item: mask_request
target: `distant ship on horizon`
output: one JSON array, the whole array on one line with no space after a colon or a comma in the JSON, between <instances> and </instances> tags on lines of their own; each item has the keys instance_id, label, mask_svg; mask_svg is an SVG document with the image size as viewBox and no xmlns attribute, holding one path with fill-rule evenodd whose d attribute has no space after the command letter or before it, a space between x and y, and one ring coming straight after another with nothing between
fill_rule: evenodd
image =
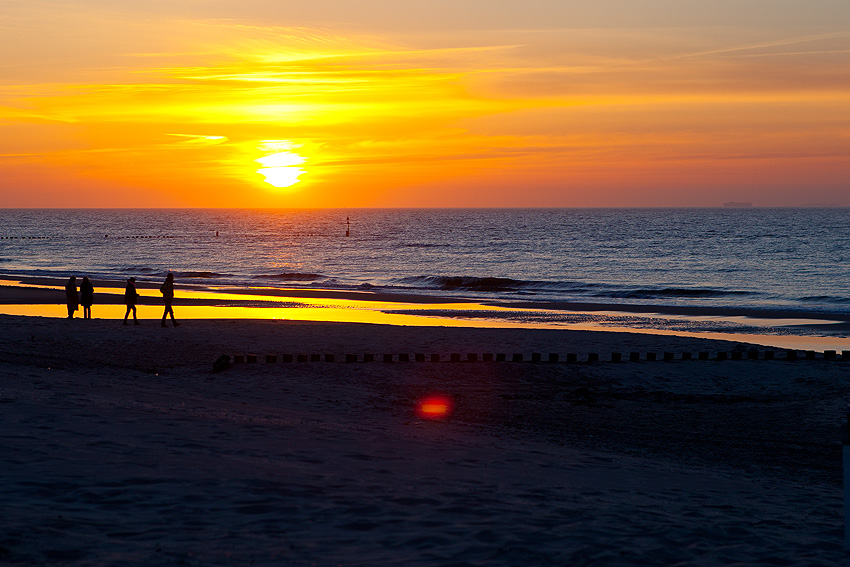
<instances>
[{"instance_id":1,"label":"distant ship on horizon","mask_svg":"<svg viewBox=\"0 0 850 567\"><path fill-rule=\"evenodd\" d=\"M748 208L752 207L752 203L748 201L744 202L734 201L724 202L722 206L729 208Z\"/></svg>"}]
</instances>

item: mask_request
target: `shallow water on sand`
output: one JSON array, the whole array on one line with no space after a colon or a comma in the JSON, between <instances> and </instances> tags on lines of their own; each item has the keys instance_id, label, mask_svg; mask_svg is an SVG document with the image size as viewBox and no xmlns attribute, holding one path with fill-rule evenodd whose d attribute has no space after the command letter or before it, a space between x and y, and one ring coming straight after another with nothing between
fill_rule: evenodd
<instances>
[{"instance_id":1,"label":"shallow water on sand","mask_svg":"<svg viewBox=\"0 0 850 567\"><path fill-rule=\"evenodd\" d=\"M735 341L781 349L850 351L850 338L835 332L821 331L836 323L822 320L757 318L738 316L687 316L649 313L645 314L611 311L575 311L525 308L521 309L470 302L451 303L417 302L415 297L407 296L407 301L393 301L394 294L377 295L369 300L349 298L343 293L330 291L323 297L321 291L314 297L297 296L289 297L280 289L273 295L262 295L263 289L245 290L241 293L191 289L178 290L176 311L179 320L202 319L250 319L368 323L389 325L482 328L562 329L652 334ZM68 316L65 305L59 303L64 297L64 287L55 285L21 284L26 288L45 292L56 298L46 303L6 303L0 295L0 314L60 318ZM123 320L126 307L121 303L123 288L98 287L92 315L97 319ZM140 289L141 302L137 307L137 317L153 325L162 315L161 299L155 290ZM0 280L0 286L16 285L13 280Z\"/></svg>"}]
</instances>

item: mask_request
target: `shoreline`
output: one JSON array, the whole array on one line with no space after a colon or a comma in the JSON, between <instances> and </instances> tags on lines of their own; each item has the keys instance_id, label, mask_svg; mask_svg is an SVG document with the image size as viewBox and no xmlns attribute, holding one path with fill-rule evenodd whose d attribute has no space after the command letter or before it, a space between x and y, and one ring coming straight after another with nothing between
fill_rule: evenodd
<instances>
[{"instance_id":1,"label":"shoreline","mask_svg":"<svg viewBox=\"0 0 850 567\"><path fill-rule=\"evenodd\" d=\"M592 303L477 300L466 297L442 297L405 293L292 288L219 288L203 285L177 284L174 304L179 319L283 319L387 324L401 326L436 326L490 328L562 329L614 333L635 333L662 336L667 335L733 341L783 349L850 351L850 318L846 314L748 308L722 308L632 305ZM64 318L64 279L31 277L15 278L0 278L0 314ZM92 280L95 290L94 318L123 319L123 283L110 280ZM159 319L162 302L158 289L160 283L137 281L139 318Z\"/></svg>"},{"instance_id":2,"label":"shoreline","mask_svg":"<svg viewBox=\"0 0 850 567\"><path fill-rule=\"evenodd\" d=\"M794 319L828 321L850 324L850 313L752 307L723 307L685 306L657 304L631 304L606 302L539 300L510 300L471 298L460 295L435 296L422 293L351 290L340 290L325 288L310 289L298 287L219 287L200 284L181 284L177 282L174 290L195 291L205 291L214 294L227 294L251 297L256 296L298 298L331 299L421 304L461 304L480 305L521 309L591 312L620 312L624 313L676 315L695 317L745 317L757 319ZM48 277L23 277L1 276L0 288L36 289L54 287L63 288L67 280ZM95 289L123 290L124 283L114 280L92 280ZM157 290L161 283L136 280L136 287L140 290ZM32 292L30 303L51 303L50 296ZM212 297L203 302L196 299L189 300L175 296L175 306L178 301L209 305L215 304L216 300ZM6 300L4 295L0 295L0 303L15 302Z\"/></svg>"}]
</instances>

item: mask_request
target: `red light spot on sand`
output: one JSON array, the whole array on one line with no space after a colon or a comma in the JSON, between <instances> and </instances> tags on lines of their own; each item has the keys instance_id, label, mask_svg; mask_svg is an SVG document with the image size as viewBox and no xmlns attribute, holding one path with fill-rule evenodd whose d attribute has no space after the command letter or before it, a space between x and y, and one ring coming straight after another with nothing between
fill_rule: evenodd
<instances>
[{"instance_id":1,"label":"red light spot on sand","mask_svg":"<svg viewBox=\"0 0 850 567\"><path fill-rule=\"evenodd\" d=\"M429 395L420 400L417 406L417 412L421 418L436 419L446 418L451 413L452 407L452 401L448 396L440 395Z\"/></svg>"}]
</instances>

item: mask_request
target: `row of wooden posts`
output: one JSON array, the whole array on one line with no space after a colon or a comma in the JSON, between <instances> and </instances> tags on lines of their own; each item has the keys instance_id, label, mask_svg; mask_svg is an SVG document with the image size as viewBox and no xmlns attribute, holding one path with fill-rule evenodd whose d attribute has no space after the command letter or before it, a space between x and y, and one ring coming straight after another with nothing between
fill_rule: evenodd
<instances>
[{"instance_id":1,"label":"row of wooden posts","mask_svg":"<svg viewBox=\"0 0 850 567\"><path fill-rule=\"evenodd\" d=\"M269 354L262 356L254 354L238 354L231 356L234 364L266 362L264 363L315 362L342 362L349 363L382 361L387 362L487 362L578 363L582 362L591 363L602 361L598 353L589 353L581 357L575 353L568 353L563 359L559 353L549 353L546 358L540 353L533 353L528 357L521 353L515 353L509 356L504 353L469 353L464 356L458 353L448 355L416 353L412 355L408 353L378 355L368 353L364 354L346 354L340 357L333 354ZM704 351L700 352L694 357L692 352L665 352L660 355L654 352L645 353L631 352L626 356L622 353L612 352L607 362L671 361L678 360L720 361L731 360L817 360L850 361L850 351L846 350L840 352L829 350L819 353L815 351L798 351L794 350L780 351L769 350L765 351L750 350L746 351L716 352L712 358L711 353ZM230 355L222 355L227 357L231 361Z\"/></svg>"}]
</instances>

